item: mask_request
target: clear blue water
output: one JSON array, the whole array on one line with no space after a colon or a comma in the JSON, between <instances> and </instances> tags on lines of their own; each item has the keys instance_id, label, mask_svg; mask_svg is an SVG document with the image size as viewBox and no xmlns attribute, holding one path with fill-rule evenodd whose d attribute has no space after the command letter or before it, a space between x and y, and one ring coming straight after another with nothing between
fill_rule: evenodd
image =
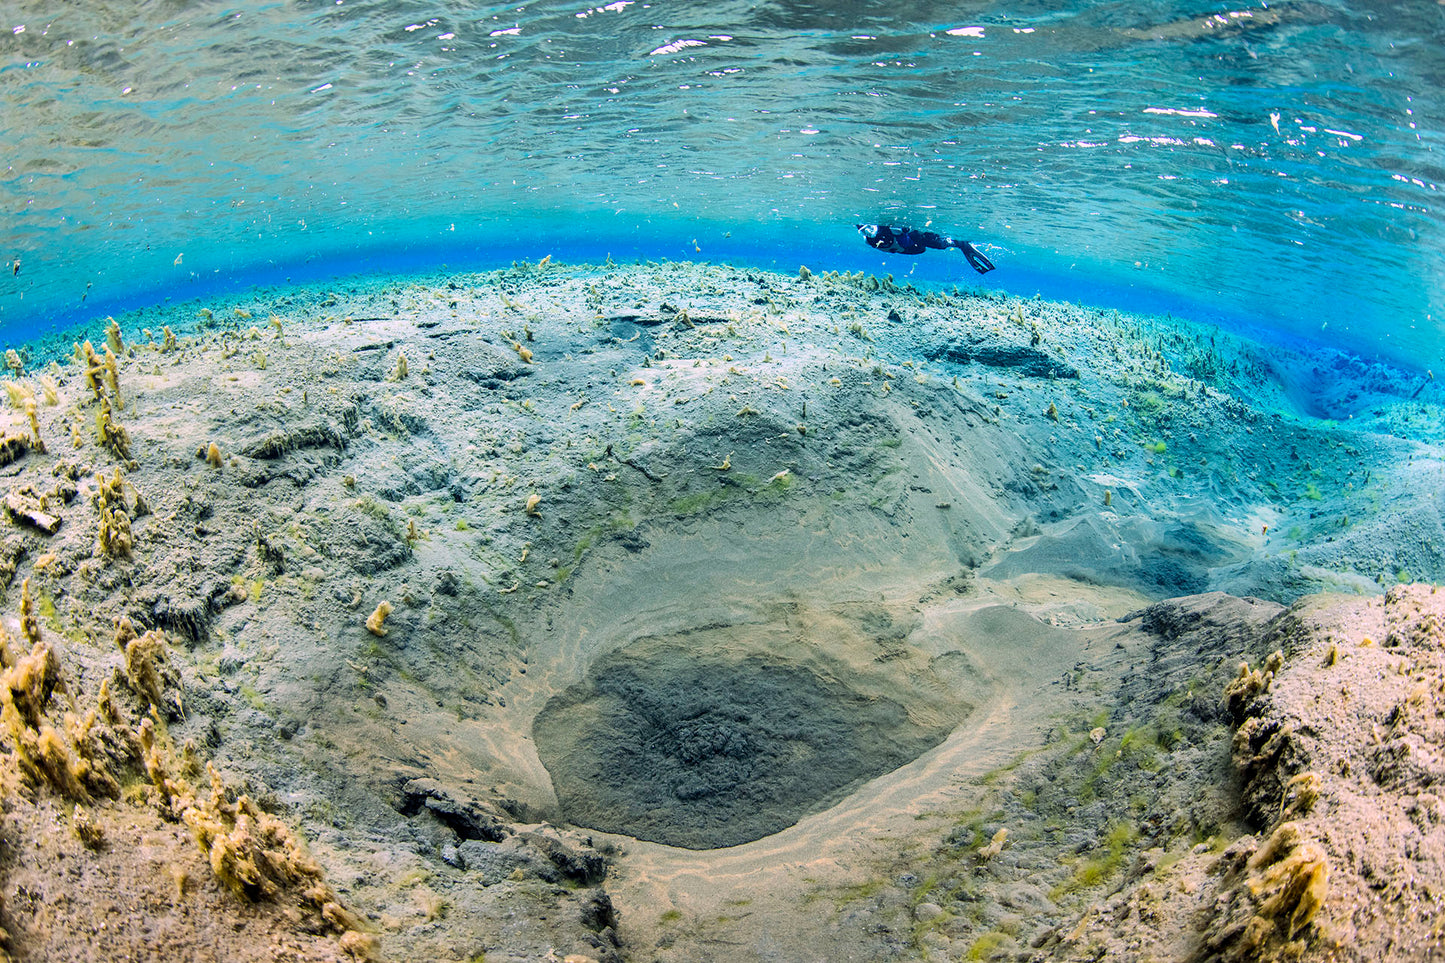
<instances>
[{"instance_id":1,"label":"clear blue water","mask_svg":"<svg viewBox=\"0 0 1445 963\"><path fill-rule=\"evenodd\" d=\"M1426 367L1445 364L1445 102L1445 7L1431 0L1252 3L1155 2L663 2L482 4L375 1L52 3L0 2L0 259L0 324L8 344L120 308L234 287L366 270L488 266L525 258L680 258L879 271L940 284L979 282L955 251L912 259L869 252L852 229L856 220L921 223L977 242L999 266L982 284L1005 290L1247 325Z\"/></svg>"}]
</instances>

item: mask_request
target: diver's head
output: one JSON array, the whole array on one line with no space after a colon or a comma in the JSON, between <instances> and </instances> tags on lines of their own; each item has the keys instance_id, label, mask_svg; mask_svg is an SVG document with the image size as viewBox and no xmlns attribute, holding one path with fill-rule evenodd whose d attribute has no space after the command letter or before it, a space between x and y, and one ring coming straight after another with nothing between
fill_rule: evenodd
<instances>
[{"instance_id":1,"label":"diver's head","mask_svg":"<svg viewBox=\"0 0 1445 963\"><path fill-rule=\"evenodd\" d=\"M859 232L867 238L875 238L878 232L878 225L858 224L856 226Z\"/></svg>"}]
</instances>

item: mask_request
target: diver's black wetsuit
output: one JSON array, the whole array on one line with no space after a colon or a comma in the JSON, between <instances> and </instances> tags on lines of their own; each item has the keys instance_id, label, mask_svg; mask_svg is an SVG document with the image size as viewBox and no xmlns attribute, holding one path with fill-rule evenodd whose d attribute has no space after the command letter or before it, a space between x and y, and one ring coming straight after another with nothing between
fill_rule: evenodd
<instances>
[{"instance_id":1,"label":"diver's black wetsuit","mask_svg":"<svg viewBox=\"0 0 1445 963\"><path fill-rule=\"evenodd\" d=\"M968 242L960 241L928 231L921 231L906 227L860 224L856 226L869 246L884 252L917 255L929 249L945 250L952 247L958 248L977 272L982 274L994 269L994 265Z\"/></svg>"}]
</instances>

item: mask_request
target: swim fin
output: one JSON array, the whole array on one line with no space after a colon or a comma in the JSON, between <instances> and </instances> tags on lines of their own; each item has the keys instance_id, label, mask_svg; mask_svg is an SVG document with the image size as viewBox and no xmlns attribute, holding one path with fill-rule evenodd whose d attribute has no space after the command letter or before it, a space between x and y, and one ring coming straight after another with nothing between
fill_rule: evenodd
<instances>
[{"instance_id":1,"label":"swim fin","mask_svg":"<svg viewBox=\"0 0 1445 963\"><path fill-rule=\"evenodd\" d=\"M995 265L985 256L970 244L966 242L954 241L955 245L960 249L972 267L980 274L984 274L994 269Z\"/></svg>"}]
</instances>

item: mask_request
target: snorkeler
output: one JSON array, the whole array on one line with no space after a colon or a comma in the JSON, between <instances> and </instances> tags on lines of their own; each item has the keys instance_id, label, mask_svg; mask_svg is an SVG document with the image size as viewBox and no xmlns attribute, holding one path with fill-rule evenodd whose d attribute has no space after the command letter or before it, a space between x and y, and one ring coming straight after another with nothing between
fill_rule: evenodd
<instances>
[{"instance_id":1,"label":"snorkeler","mask_svg":"<svg viewBox=\"0 0 1445 963\"><path fill-rule=\"evenodd\" d=\"M927 231L920 231L907 227L859 224L855 225L868 245L880 251L913 255L920 254L929 249L944 250L955 247L962 251L970 264L978 273L983 274L995 268L992 262L969 243Z\"/></svg>"}]
</instances>

